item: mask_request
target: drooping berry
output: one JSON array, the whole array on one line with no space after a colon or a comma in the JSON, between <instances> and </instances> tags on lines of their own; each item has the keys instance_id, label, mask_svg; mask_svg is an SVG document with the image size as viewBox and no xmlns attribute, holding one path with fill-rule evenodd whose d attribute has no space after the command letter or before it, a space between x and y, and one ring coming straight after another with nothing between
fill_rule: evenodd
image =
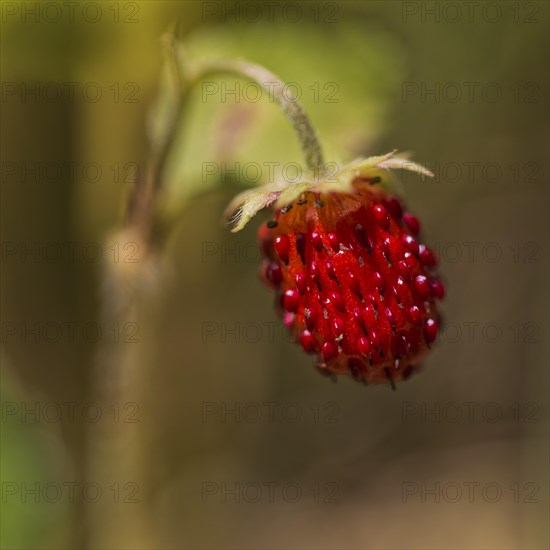
<instances>
[{"instance_id":1,"label":"drooping berry","mask_svg":"<svg viewBox=\"0 0 550 550\"><path fill-rule=\"evenodd\" d=\"M418 306L414 305L410 307L409 311L409 315L411 320L413 324L418 325L422 324L422 315Z\"/></svg>"},{"instance_id":2,"label":"drooping berry","mask_svg":"<svg viewBox=\"0 0 550 550\"><path fill-rule=\"evenodd\" d=\"M407 213L403 215L403 220L413 235L418 235L420 231L420 223L418 219L413 215L409 213Z\"/></svg>"},{"instance_id":3,"label":"drooping berry","mask_svg":"<svg viewBox=\"0 0 550 550\"><path fill-rule=\"evenodd\" d=\"M290 312L297 312L300 304L299 292L295 289L290 289L284 292L283 303L285 309Z\"/></svg>"},{"instance_id":4,"label":"drooping berry","mask_svg":"<svg viewBox=\"0 0 550 550\"><path fill-rule=\"evenodd\" d=\"M319 368L327 374L350 374L355 380L392 384L405 379L419 370L419 363L437 337L438 327L437 300L444 298L445 288L432 272L437 260L433 252L418 240L420 223L416 217L403 211L399 200L387 194L382 187L362 178L356 178L351 192L324 192L306 191L288 207L277 210L273 220L259 229L259 236L262 252L266 258L262 270L264 281L276 289L285 323L305 350L316 355Z\"/></svg>"},{"instance_id":5,"label":"drooping berry","mask_svg":"<svg viewBox=\"0 0 550 550\"><path fill-rule=\"evenodd\" d=\"M436 320L430 318L425 321L425 334L427 342L429 343L433 342L436 338L438 330L438 324Z\"/></svg>"},{"instance_id":6,"label":"drooping berry","mask_svg":"<svg viewBox=\"0 0 550 550\"><path fill-rule=\"evenodd\" d=\"M445 289L444 285L440 281L436 279L432 279L430 282L431 291L434 297L440 300L444 298L445 294Z\"/></svg>"},{"instance_id":7,"label":"drooping berry","mask_svg":"<svg viewBox=\"0 0 550 550\"><path fill-rule=\"evenodd\" d=\"M321 351L322 357L325 363L329 362L336 357L338 353L337 346L332 342L328 341L323 344Z\"/></svg>"},{"instance_id":8,"label":"drooping berry","mask_svg":"<svg viewBox=\"0 0 550 550\"><path fill-rule=\"evenodd\" d=\"M382 202L388 210L394 219L400 220L402 216L402 208L400 203L398 199L394 197L388 197L383 199L382 198Z\"/></svg>"},{"instance_id":9,"label":"drooping berry","mask_svg":"<svg viewBox=\"0 0 550 550\"><path fill-rule=\"evenodd\" d=\"M426 276L424 275L419 275L415 278L414 283L415 287L420 296L424 299L428 298L430 294L430 285Z\"/></svg>"},{"instance_id":10,"label":"drooping berry","mask_svg":"<svg viewBox=\"0 0 550 550\"><path fill-rule=\"evenodd\" d=\"M437 259L433 251L429 248L424 245L419 245L419 257L421 261L425 266L429 267L433 267L437 265Z\"/></svg>"},{"instance_id":11,"label":"drooping berry","mask_svg":"<svg viewBox=\"0 0 550 550\"><path fill-rule=\"evenodd\" d=\"M302 346L307 353L313 353L316 349L317 343L315 338L309 330L304 330L300 336L300 342Z\"/></svg>"},{"instance_id":12,"label":"drooping berry","mask_svg":"<svg viewBox=\"0 0 550 550\"><path fill-rule=\"evenodd\" d=\"M389 216L387 211L385 207L381 204L376 204L373 208L374 217L376 221L382 228L387 229L389 228L390 222Z\"/></svg>"},{"instance_id":13,"label":"drooping berry","mask_svg":"<svg viewBox=\"0 0 550 550\"><path fill-rule=\"evenodd\" d=\"M289 252L290 248L290 244L288 236L283 234L276 237L274 243L275 249L279 257L284 264L288 263Z\"/></svg>"}]
</instances>

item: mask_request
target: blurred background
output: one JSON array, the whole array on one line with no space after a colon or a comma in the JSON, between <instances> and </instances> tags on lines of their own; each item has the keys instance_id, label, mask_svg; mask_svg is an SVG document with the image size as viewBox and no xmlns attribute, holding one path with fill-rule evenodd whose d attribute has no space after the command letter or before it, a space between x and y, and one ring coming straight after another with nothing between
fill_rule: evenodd
<instances>
[{"instance_id":1,"label":"blurred background","mask_svg":"<svg viewBox=\"0 0 550 550\"><path fill-rule=\"evenodd\" d=\"M262 548L549 548L548 280L549 6L547 2L131 2L43 3L2 1L1 8L2 303L1 542L3 548ZM123 201L144 171L148 155L148 129L158 121L163 59L161 36L176 23L190 59L239 55L266 66L293 87L317 128L328 160L346 162L358 156L406 150L436 173L430 182L410 174L397 178L411 210L423 221L424 240L438 252L449 294L443 306L446 325L422 373L397 388L362 386L344 378L334 384L316 374L310 358L289 340L272 307L272 294L258 281L255 233L262 214L237 235L219 223L225 205L237 191L266 180L270 164L278 169L301 161L299 147L287 122L273 103L235 77L212 78L194 90L164 174L164 203L180 213L157 260L149 291L132 314L104 320L102 299L116 312L118 301L105 284L105 271L139 270L143 249L118 238ZM115 400L97 398L102 374L124 366L133 381Z\"/></svg>"}]
</instances>

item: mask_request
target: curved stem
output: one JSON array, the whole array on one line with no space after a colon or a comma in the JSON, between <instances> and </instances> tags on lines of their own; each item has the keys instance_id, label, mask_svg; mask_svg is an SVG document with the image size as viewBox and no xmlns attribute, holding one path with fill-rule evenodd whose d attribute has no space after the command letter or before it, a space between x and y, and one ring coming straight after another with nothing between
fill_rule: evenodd
<instances>
[{"instance_id":1,"label":"curved stem","mask_svg":"<svg viewBox=\"0 0 550 550\"><path fill-rule=\"evenodd\" d=\"M174 102L171 116L167 118L167 126L159 139L151 144L150 158L145 179L137 183L128 199L127 215L129 224L136 224L146 235L151 231L153 222L155 205L161 191L163 181L162 172L182 119L190 90L201 80L210 75L228 73L250 80L258 85L280 107L292 125L301 147L307 167L317 176L324 170L324 163L322 149L314 128L299 101L288 93L288 88L282 80L272 72L257 64L241 59L224 59L192 64L185 59L175 33L171 33L163 37L174 88Z\"/></svg>"},{"instance_id":2,"label":"curved stem","mask_svg":"<svg viewBox=\"0 0 550 550\"><path fill-rule=\"evenodd\" d=\"M300 103L290 95L283 92L288 89L283 81L273 73L261 66L241 59L227 59L202 64L194 67L180 66L183 71L184 78L190 86L195 85L198 81L211 74L224 73L229 73L249 79L266 91L281 108L291 123L300 143L305 160L309 169L315 172L323 165L323 156L321 147L314 128Z\"/></svg>"},{"instance_id":3,"label":"curved stem","mask_svg":"<svg viewBox=\"0 0 550 550\"><path fill-rule=\"evenodd\" d=\"M149 156L145 177L138 179L127 198L125 223L113 236L113 241L138 246L140 258L130 271L126 263L114 263L107 266L103 276L105 293L102 298L102 312L107 326L142 320L160 269L157 255L163 244L155 240L154 230L157 220L156 205L163 190L165 165L184 117L190 89L209 74L228 73L253 81L270 94L270 98L279 105L291 123L300 143L308 168L314 172L323 169L323 157L321 147L312 124L298 101L286 92L288 89L278 77L261 66L242 60L227 60L191 65L182 58L175 32L165 36L173 93L163 129L151 140ZM89 434L89 452L88 475L91 480L108 480L108 485L126 480L139 483L143 494L148 495L149 481L147 476L145 452L142 443L143 433L138 425L111 423ZM94 392L98 401L105 404L106 409L113 403L138 403L146 393L147 364L136 365L142 360L142 349L127 347L121 348L104 341L98 353L94 372L95 382ZM89 528L87 548L142 545L149 538L153 547L156 542L155 525L150 520L149 500L132 508L88 506ZM130 545L125 537L131 537Z\"/></svg>"}]
</instances>

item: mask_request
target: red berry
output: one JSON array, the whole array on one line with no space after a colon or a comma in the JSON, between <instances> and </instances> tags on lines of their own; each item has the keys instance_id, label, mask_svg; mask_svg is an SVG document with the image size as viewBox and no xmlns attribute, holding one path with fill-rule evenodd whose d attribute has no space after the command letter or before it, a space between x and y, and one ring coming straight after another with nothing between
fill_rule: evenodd
<instances>
[{"instance_id":1,"label":"red berry","mask_svg":"<svg viewBox=\"0 0 550 550\"><path fill-rule=\"evenodd\" d=\"M392 337L391 344L391 350L392 354L395 358L400 359L405 356L408 350L409 346L406 336L402 334L397 336L397 334Z\"/></svg>"},{"instance_id":2,"label":"red berry","mask_svg":"<svg viewBox=\"0 0 550 550\"><path fill-rule=\"evenodd\" d=\"M283 321L284 325L288 328L291 328L294 324L296 316L294 313L290 312L285 312L283 316Z\"/></svg>"},{"instance_id":3,"label":"red berry","mask_svg":"<svg viewBox=\"0 0 550 550\"><path fill-rule=\"evenodd\" d=\"M384 280L382 276L379 272L375 271L372 275L372 280L375 288L379 290L380 293L383 293L385 288L385 284Z\"/></svg>"},{"instance_id":4,"label":"red berry","mask_svg":"<svg viewBox=\"0 0 550 550\"><path fill-rule=\"evenodd\" d=\"M341 336L343 332L345 324L343 320L339 317L334 317L332 321L332 327L334 336L337 337Z\"/></svg>"},{"instance_id":5,"label":"red berry","mask_svg":"<svg viewBox=\"0 0 550 550\"><path fill-rule=\"evenodd\" d=\"M399 305L403 303L403 302L407 300L408 291L408 287L402 277L398 276L396 280L395 284L392 288L392 292Z\"/></svg>"},{"instance_id":6,"label":"red berry","mask_svg":"<svg viewBox=\"0 0 550 550\"><path fill-rule=\"evenodd\" d=\"M338 352L337 347L334 343L327 341L322 346L321 353L324 361L327 362L331 361L333 359L337 356Z\"/></svg>"},{"instance_id":7,"label":"red berry","mask_svg":"<svg viewBox=\"0 0 550 550\"><path fill-rule=\"evenodd\" d=\"M377 351L377 352L381 350L381 343L377 333L373 331L371 331L370 336L370 344L373 351Z\"/></svg>"},{"instance_id":8,"label":"red berry","mask_svg":"<svg viewBox=\"0 0 550 550\"><path fill-rule=\"evenodd\" d=\"M321 251L323 245L322 240L321 234L317 231L313 231L310 236L311 242L316 251L319 252Z\"/></svg>"},{"instance_id":9,"label":"red berry","mask_svg":"<svg viewBox=\"0 0 550 550\"><path fill-rule=\"evenodd\" d=\"M370 350L370 344L368 339L364 336L363 336L358 339L357 346L359 353L360 353L365 356L369 354Z\"/></svg>"},{"instance_id":10,"label":"red berry","mask_svg":"<svg viewBox=\"0 0 550 550\"><path fill-rule=\"evenodd\" d=\"M417 254L418 254L419 250L419 246L417 241L410 235L404 233L403 237L403 241L406 246L412 253Z\"/></svg>"},{"instance_id":11,"label":"red berry","mask_svg":"<svg viewBox=\"0 0 550 550\"><path fill-rule=\"evenodd\" d=\"M339 243L338 236L334 233L328 233L327 238L331 247L334 251L338 251L339 249Z\"/></svg>"},{"instance_id":12,"label":"red berry","mask_svg":"<svg viewBox=\"0 0 550 550\"><path fill-rule=\"evenodd\" d=\"M427 342L430 343L436 340L438 329L438 324L436 320L428 318L425 323L424 330Z\"/></svg>"},{"instance_id":13,"label":"red berry","mask_svg":"<svg viewBox=\"0 0 550 550\"><path fill-rule=\"evenodd\" d=\"M264 268L264 272L263 272L266 283L271 285L277 288L282 281L283 277L283 273L280 267L277 263L265 260Z\"/></svg>"},{"instance_id":14,"label":"red berry","mask_svg":"<svg viewBox=\"0 0 550 550\"><path fill-rule=\"evenodd\" d=\"M377 317L377 313L373 305L372 304L368 304L364 309L364 315L363 317L365 322L365 326L373 326L376 322Z\"/></svg>"},{"instance_id":15,"label":"red berry","mask_svg":"<svg viewBox=\"0 0 550 550\"><path fill-rule=\"evenodd\" d=\"M290 244L289 239L287 235L278 235L275 240L274 245L277 252L280 258L285 264L288 263L289 252L290 248Z\"/></svg>"},{"instance_id":16,"label":"red berry","mask_svg":"<svg viewBox=\"0 0 550 550\"><path fill-rule=\"evenodd\" d=\"M407 283L411 281L411 267L407 264L405 260L400 260L395 267L397 272Z\"/></svg>"},{"instance_id":17,"label":"red berry","mask_svg":"<svg viewBox=\"0 0 550 550\"><path fill-rule=\"evenodd\" d=\"M419 257L422 263L428 267L434 267L437 263L437 259L434 252L430 249L424 245L419 245Z\"/></svg>"},{"instance_id":18,"label":"red berry","mask_svg":"<svg viewBox=\"0 0 550 550\"><path fill-rule=\"evenodd\" d=\"M394 197L390 197L383 199L383 203L386 207L394 219L400 220L402 216L402 208L400 203L398 199Z\"/></svg>"},{"instance_id":19,"label":"red berry","mask_svg":"<svg viewBox=\"0 0 550 550\"><path fill-rule=\"evenodd\" d=\"M419 363L438 333L436 299L444 298L444 287L429 269L435 265L434 253L415 239L421 225L412 214L403 214L401 204L396 198L388 196L381 186L359 179L354 182L354 192L305 193L289 207L275 211L275 221L259 230L262 254L266 257L262 269L264 281L278 290L284 322L306 351L315 354L322 371L331 374L347 374L365 382L394 383L417 371Z\"/></svg>"},{"instance_id":20,"label":"red berry","mask_svg":"<svg viewBox=\"0 0 550 550\"><path fill-rule=\"evenodd\" d=\"M392 330L395 330L396 323L395 316L392 310L389 307L385 309L384 313L387 320Z\"/></svg>"},{"instance_id":21,"label":"red berry","mask_svg":"<svg viewBox=\"0 0 550 550\"><path fill-rule=\"evenodd\" d=\"M296 287L300 295L304 295L306 288L306 280L305 276L301 273L297 273L295 277L295 279Z\"/></svg>"},{"instance_id":22,"label":"red berry","mask_svg":"<svg viewBox=\"0 0 550 550\"><path fill-rule=\"evenodd\" d=\"M298 234L296 237L295 242L296 246L296 250L303 264L306 261L305 256L306 238L304 234Z\"/></svg>"},{"instance_id":23,"label":"red berry","mask_svg":"<svg viewBox=\"0 0 550 550\"><path fill-rule=\"evenodd\" d=\"M329 303L332 303L335 308L341 312L345 312L345 305L344 301L342 297L338 292L333 291L329 293Z\"/></svg>"},{"instance_id":24,"label":"red berry","mask_svg":"<svg viewBox=\"0 0 550 550\"><path fill-rule=\"evenodd\" d=\"M361 246L365 248L369 246L368 234L365 228L362 224L355 224L354 229L355 235Z\"/></svg>"},{"instance_id":25,"label":"red berry","mask_svg":"<svg viewBox=\"0 0 550 550\"><path fill-rule=\"evenodd\" d=\"M336 276L332 262L328 261L325 262L325 266L328 276L335 280L336 280Z\"/></svg>"},{"instance_id":26,"label":"red berry","mask_svg":"<svg viewBox=\"0 0 550 550\"><path fill-rule=\"evenodd\" d=\"M316 342L315 338L311 332L305 329L300 336L300 342L302 346L307 353L311 353L315 351L317 342Z\"/></svg>"},{"instance_id":27,"label":"red berry","mask_svg":"<svg viewBox=\"0 0 550 550\"><path fill-rule=\"evenodd\" d=\"M424 275L418 275L415 279L414 284L418 292L423 299L427 298L430 294L430 285L426 276Z\"/></svg>"},{"instance_id":28,"label":"red berry","mask_svg":"<svg viewBox=\"0 0 550 550\"><path fill-rule=\"evenodd\" d=\"M349 287L353 292L359 296L361 295L361 291L360 282L359 276L355 273L350 271L347 275L346 280Z\"/></svg>"},{"instance_id":29,"label":"red berry","mask_svg":"<svg viewBox=\"0 0 550 550\"><path fill-rule=\"evenodd\" d=\"M418 307L419 306L413 305L409 310L409 315L412 322L416 325L420 325L422 324L422 320L420 311Z\"/></svg>"},{"instance_id":30,"label":"red berry","mask_svg":"<svg viewBox=\"0 0 550 550\"><path fill-rule=\"evenodd\" d=\"M434 297L438 299L443 299L445 295L445 288L443 284L438 280L437 279L433 279L430 283L431 290Z\"/></svg>"},{"instance_id":31,"label":"red berry","mask_svg":"<svg viewBox=\"0 0 550 550\"><path fill-rule=\"evenodd\" d=\"M260 228L258 232L258 238L261 250L264 256L268 256L271 251L271 247L273 244L273 237L272 230L264 223Z\"/></svg>"},{"instance_id":32,"label":"red berry","mask_svg":"<svg viewBox=\"0 0 550 550\"><path fill-rule=\"evenodd\" d=\"M356 323L360 326L364 326L364 323L361 310L356 306L354 306L350 312L350 318Z\"/></svg>"},{"instance_id":33,"label":"red berry","mask_svg":"<svg viewBox=\"0 0 550 550\"><path fill-rule=\"evenodd\" d=\"M387 229L389 228L390 222L389 216L387 210L382 204L378 204L373 207L373 214L376 221L382 228Z\"/></svg>"},{"instance_id":34,"label":"red berry","mask_svg":"<svg viewBox=\"0 0 550 550\"><path fill-rule=\"evenodd\" d=\"M316 261L312 261L309 265L309 271L310 277L314 282L318 282L319 275L319 271L317 262Z\"/></svg>"},{"instance_id":35,"label":"red berry","mask_svg":"<svg viewBox=\"0 0 550 550\"><path fill-rule=\"evenodd\" d=\"M413 215L409 213L407 213L403 215L403 220L409 229L414 235L418 235L420 231L420 223L418 219Z\"/></svg>"},{"instance_id":36,"label":"red berry","mask_svg":"<svg viewBox=\"0 0 550 550\"><path fill-rule=\"evenodd\" d=\"M283 304L286 310L291 312L295 312L298 310L300 303L299 292L295 289L290 289L285 291L284 295Z\"/></svg>"},{"instance_id":37,"label":"red berry","mask_svg":"<svg viewBox=\"0 0 550 550\"><path fill-rule=\"evenodd\" d=\"M304 309L305 322L306 326L310 331L314 330L316 323L316 310L308 308Z\"/></svg>"}]
</instances>

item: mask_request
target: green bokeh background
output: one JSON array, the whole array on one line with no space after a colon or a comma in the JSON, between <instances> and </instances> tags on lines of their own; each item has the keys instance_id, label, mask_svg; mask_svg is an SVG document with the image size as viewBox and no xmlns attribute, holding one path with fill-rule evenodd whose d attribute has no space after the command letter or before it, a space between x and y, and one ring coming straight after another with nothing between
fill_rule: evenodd
<instances>
[{"instance_id":1,"label":"green bokeh background","mask_svg":"<svg viewBox=\"0 0 550 550\"><path fill-rule=\"evenodd\" d=\"M100 3L103 15L93 24L77 14L74 21L38 22L10 14L15 2L2 2L1 73L3 84L97 82L104 93L99 101L35 101L10 95L2 97L2 243L104 243L120 219L121 203L131 184L114 178L113 164L137 163L142 169L147 157L147 127L160 85L162 60L160 37L176 20L191 57L221 55L242 56L264 65L286 81L301 84L303 105L317 127L328 160L347 161L361 154L381 154L396 148L431 167L449 167L449 173L429 182L412 175L402 181L409 207L422 219L426 242L449 251L440 268L449 288L443 311L448 323L461 326L461 337L451 330L426 361L426 370L393 392L384 387L363 387L345 379L333 384L315 374L309 357L287 340L272 307L272 297L256 278L257 259L252 251L258 219L236 236L218 223L227 201L248 182L243 178L202 176L203 163L300 162L300 150L287 123L274 105L213 97L204 102L196 90L166 174L168 203L185 205L167 245L165 270L157 297L139 322L139 342L120 346L134 346L147 391L135 398L139 408L137 428L147 468L140 485L140 499L154 535L146 541L131 531L132 504L124 504L128 526L105 526L111 548L548 548L548 361L549 3L494 2L502 16L477 9L471 21L464 12L458 20L446 1L438 4L439 21L425 12L434 2L300 2L301 16L293 23L295 9L275 1L273 22L246 3L120 2L118 23L111 3ZM6 494L8 484L85 482L86 438L95 425L80 418L55 422L7 414L6 403L27 406L94 401L92 370L99 346L82 340L37 343L4 333L12 324L99 323L102 262L76 261L37 262L2 256L2 548L82 548L90 542L89 510L108 509L109 488L99 478L106 497L95 505L63 497L57 504ZM203 500L203 483L298 483L305 491L300 501L222 502L219 496ZM464 497L457 503L401 497L404 483L496 483L505 490L498 503ZM222 422L220 415L203 419L204 404L297 403L304 414L300 421ZM403 419L404 406L497 403L504 415L498 422ZM103 177L92 183L80 174L51 181L7 174L5 164L64 163L99 163ZM474 101L403 95L403 83L432 84L479 82ZM230 328L255 323L263 332L258 338L204 337L205 322ZM535 483L537 503L514 503L510 485ZM316 83L336 83L335 103L316 102L309 88ZM314 502L312 485L336 484L339 503ZM137 102L115 102L109 86L134 82ZM533 403L536 422L514 421L511 411L516 404ZM314 422L314 409L334 406L336 422ZM480 92L491 81L503 91L499 101L488 102ZM503 332L497 343L481 334L487 323L497 323ZM496 263L481 254L489 242L504 252ZM492 162L503 171L497 182L481 173ZM212 79L213 84L234 87L235 78ZM474 338L468 339L465 323L478 323ZM465 243L476 243L471 262ZM479 163L470 179L466 163ZM238 7L240 22L231 13L227 6ZM463 257L452 261L456 245ZM454 164L463 172L455 179Z\"/></svg>"}]
</instances>

